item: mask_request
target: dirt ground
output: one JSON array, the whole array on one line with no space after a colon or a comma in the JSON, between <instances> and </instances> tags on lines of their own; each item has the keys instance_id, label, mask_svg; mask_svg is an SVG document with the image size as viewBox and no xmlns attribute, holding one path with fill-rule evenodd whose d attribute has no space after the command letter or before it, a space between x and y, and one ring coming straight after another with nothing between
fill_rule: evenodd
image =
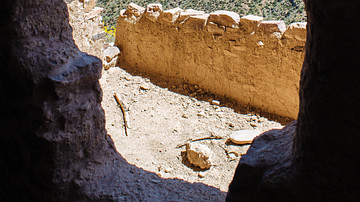
<instances>
[{"instance_id":1,"label":"dirt ground","mask_svg":"<svg viewBox=\"0 0 360 202\"><path fill-rule=\"evenodd\" d=\"M187 84L179 80L170 80L162 78L157 78L135 72L130 73L116 66L104 72L100 81L103 92L103 99L102 106L105 111L107 132L114 140L117 150L129 163L154 173L163 178L176 178L191 182L198 182L213 186L226 192L242 154L246 153L249 145L241 146L227 143L229 135L235 131L245 129L254 129L265 131L283 126L279 123L260 116L249 107L239 108L232 100L221 99L193 85ZM183 144L199 138L213 137L218 135L222 139L210 139L197 141L197 143L207 145L214 154L214 164L209 170L201 170L190 165L183 156L185 149ZM128 127L128 136L125 135L123 115L114 98L113 93L117 93L125 108ZM284 119L278 119L284 123L289 121ZM215 102L213 100L220 101L220 106Z\"/></svg>"}]
</instances>

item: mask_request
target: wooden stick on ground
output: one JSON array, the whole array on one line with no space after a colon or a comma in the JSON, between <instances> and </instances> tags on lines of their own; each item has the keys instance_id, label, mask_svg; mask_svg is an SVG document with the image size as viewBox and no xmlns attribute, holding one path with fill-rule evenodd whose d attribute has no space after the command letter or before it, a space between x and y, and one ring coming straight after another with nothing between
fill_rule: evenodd
<instances>
[{"instance_id":1,"label":"wooden stick on ground","mask_svg":"<svg viewBox=\"0 0 360 202\"><path fill-rule=\"evenodd\" d=\"M125 131L125 135L128 136L127 126L127 122L126 118L125 111L124 107L121 102L118 95L116 94L118 93L114 93L114 97L117 103L123 114L124 125Z\"/></svg>"},{"instance_id":2,"label":"wooden stick on ground","mask_svg":"<svg viewBox=\"0 0 360 202\"><path fill-rule=\"evenodd\" d=\"M219 136L207 136L209 137L205 137L196 139L190 139L187 141L188 142L180 145L176 145L178 146L175 148L180 148L184 146L189 142L194 142L204 140L219 139L223 139L223 137Z\"/></svg>"}]
</instances>

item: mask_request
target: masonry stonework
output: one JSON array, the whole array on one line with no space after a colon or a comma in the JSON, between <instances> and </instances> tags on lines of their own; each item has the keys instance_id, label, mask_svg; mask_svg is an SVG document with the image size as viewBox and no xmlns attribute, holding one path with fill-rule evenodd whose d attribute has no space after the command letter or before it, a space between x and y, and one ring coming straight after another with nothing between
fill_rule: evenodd
<instances>
[{"instance_id":1,"label":"masonry stonework","mask_svg":"<svg viewBox=\"0 0 360 202\"><path fill-rule=\"evenodd\" d=\"M145 8L130 3L126 10L122 10L117 22L117 29L115 45L119 47L122 51L119 61L119 65L154 74L158 74L172 78L179 78L189 83L198 85L209 92L236 100L239 104L251 106L266 112L296 119L298 112L298 97L300 73L304 56L304 48L306 37L306 23L294 23L287 27L283 21L263 21L262 17L254 16L245 16L241 18L237 13L226 11L218 11L208 14L190 9L184 11L179 8L163 11L161 4L150 4Z\"/></svg>"}]
</instances>

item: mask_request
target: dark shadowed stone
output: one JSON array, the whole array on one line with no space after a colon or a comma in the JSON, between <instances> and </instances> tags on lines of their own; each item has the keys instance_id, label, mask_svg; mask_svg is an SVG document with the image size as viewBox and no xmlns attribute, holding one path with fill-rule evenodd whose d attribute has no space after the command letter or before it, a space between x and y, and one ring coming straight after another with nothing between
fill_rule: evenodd
<instances>
[{"instance_id":1,"label":"dark shadowed stone","mask_svg":"<svg viewBox=\"0 0 360 202\"><path fill-rule=\"evenodd\" d=\"M280 131L275 137L267 133L257 138L253 145L240 162L228 192L227 201L358 201L360 197L358 189L360 185L360 163L359 159L360 151L360 117L360 53L359 49L360 45L360 19L358 15L360 8L360 2L352 0L338 1L319 0L315 1L305 0L308 18L307 29L306 53L300 81L300 107L295 135L292 139L290 134L286 135L286 130L294 127L294 123Z\"/></svg>"},{"instance_id":2,"label":"dark shadowed stone","mask_svg":"<svg viewBox=\"0 0 360 202\"><path fill-rule=\"evenodd\" d=\"M292 172L291 168L292 148L292 140L295 132L296 122L294 121L283 129L274 129L264 133L254 139L252 145L248 151L247 154L242 157L237 168L232 182L229 188L229 192L227 198L228 201L236 201L241 199L245 201L258 200L265 200L269 197L269 193L271 193L271 198L281 200L284 193L278 190L272 190L272 187L281 186L287 179L286 178Z\"/></svg>"},{"instance_id":3,"label":"dark shadowed stone","mask_svg":"<svg viewBox=\"0 0 360 202\"><path fill-rule=\"evenodd\" d=\"M79 51L72 37L72 30L68 21L68 12L65 2L61 0L33 1L8 1L4 6L6 16L2 18L0 32L2 73L0 83L1 102L0 111L3 117L1 127L0 145L1 149L0 155L4 163L1 164L2 184L6 184L6 189L1 190L1 199L7 201L67 201L82 198L81 190L76 185L82 165L99 155L109 153L108 144L106 137L104 113L100 105L102 94L98 80L101 75L101 61L95 57Z\"/></svg>"}]
</instances>

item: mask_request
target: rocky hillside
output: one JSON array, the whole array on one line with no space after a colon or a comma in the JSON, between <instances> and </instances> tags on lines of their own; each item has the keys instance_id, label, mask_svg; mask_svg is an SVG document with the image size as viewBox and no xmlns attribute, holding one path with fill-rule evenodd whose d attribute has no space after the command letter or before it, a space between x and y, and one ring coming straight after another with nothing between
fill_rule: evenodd
<instances>
[{"instance_id":1,"label":"rocky hillside","mask_svg":"<svg viewBox=\"0 0 360 202\"><path fill-rule=\"evenodd\" d=\"M184 9L188 8L210 12L217 10L227 10L236 12L240 14L240 16L251 14L262 16L267 20L284 20L288 24L293 22L306 21L306 15L304 9L304 4L302 0L227 0L161 0L157 1L141 0L98 0L97 5L104 8L103 15L103 19L106 25L111 26L115 26L117 18L121 9L125 9L128 4L132 2L145 7L147 4L157 2L162 4L165 9L180 7Z\"/></svg>"}]
</instances>

